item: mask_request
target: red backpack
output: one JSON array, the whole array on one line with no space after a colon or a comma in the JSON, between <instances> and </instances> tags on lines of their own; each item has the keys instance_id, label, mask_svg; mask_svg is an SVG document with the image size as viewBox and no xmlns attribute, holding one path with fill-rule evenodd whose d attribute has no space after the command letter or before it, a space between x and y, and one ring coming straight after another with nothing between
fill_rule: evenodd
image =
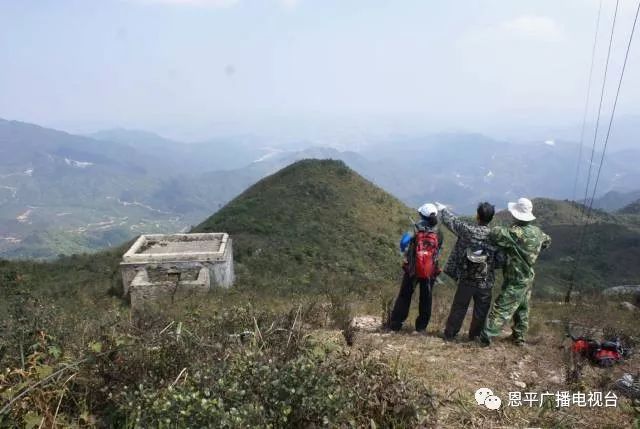
<instances>
[{"instance_id":1,"label":"red backpack","mask_svg":"<svg viewBox=\"0 0 640 429\"><path fill-rule=\"evenodd\" d=\"M437 266L437 260L439 248L438 243L439 242L437 233L432 231L417 231L415 238L415 274L418 279L424 279L436 277L438 271Z\"/></svg>"}]
</instances>

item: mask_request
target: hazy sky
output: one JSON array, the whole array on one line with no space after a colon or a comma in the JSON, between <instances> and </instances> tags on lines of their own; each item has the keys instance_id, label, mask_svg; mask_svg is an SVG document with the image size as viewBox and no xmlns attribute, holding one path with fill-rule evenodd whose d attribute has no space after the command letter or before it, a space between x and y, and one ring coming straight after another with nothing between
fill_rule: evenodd
<instances>
[{"instance_id":1,"label":"hazy sky","mask_svg":"<svg viewBox=\"0 0 640 429\"><path fill-rule=\"evenodd\" d=\"M219 133L272 132L306 122L317 128L385 126L394 133L424 128L489 130L493 127L510 127L573 124L581 119L598 5L598 0L458 1L396 0L0 0L0 116L80 131L119 126L155 130L171 136L196 138ZM637 34L619 107L620 114L640 114L640 34ZM638 0L621 0L610 74L617 79ZM615 1L604 0L593 99L596 105Z\"/></svg>"}]
</instances>

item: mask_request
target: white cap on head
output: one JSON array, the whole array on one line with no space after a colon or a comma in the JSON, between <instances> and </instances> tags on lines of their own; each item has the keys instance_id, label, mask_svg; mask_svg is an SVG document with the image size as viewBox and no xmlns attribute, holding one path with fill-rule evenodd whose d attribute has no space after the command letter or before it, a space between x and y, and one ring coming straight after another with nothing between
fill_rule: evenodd
<instances>
[{"instance_id":1,"label":"white cap on head","mask_svg":"<svg viewBox=\"0 0 640 429\"><path fill-rule=\"evenodd\" d=\"M537 218L532 214L533 208L533 204L529 199L525 198L519 198L517 202L508 202L508 208L509 212L518 220L527 222L535 220Z\"/></svg>"},{"instance_id":2,"label":"white cap on head","mask_svg":"<svg viewBox=\"0 0 640 429\"><path fill-rule=\"evenodd\" d=\"M422 206L418 208L418 212L423 216L427 217L431 215L437 215L438 213L437 207L433 204L429 203L427 203L422 205Z\"/></svg>"}]
</instances>

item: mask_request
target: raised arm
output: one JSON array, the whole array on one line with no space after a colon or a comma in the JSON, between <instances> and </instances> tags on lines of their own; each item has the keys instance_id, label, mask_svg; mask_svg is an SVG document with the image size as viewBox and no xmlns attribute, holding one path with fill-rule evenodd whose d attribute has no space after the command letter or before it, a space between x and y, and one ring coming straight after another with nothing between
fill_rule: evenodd
<instances>
[{"instance_id":1,"label":"raised arm","mask_svg":"<svg viewBox=\"0 0 640 429\"><path fill-rule=\"evenodd\" d=\"M503 226L494 226L491 230L489 237L490 241L495 245L501 247L509 247L513 244L513 240L510 238L508 228Z\"/></svg>"},{"instance_id":2,"label":"raised arm","mask_svg":"<svg viewBox=\"0 0 640 429\"><path fill-rule=\"evenodd\" d=\"M468 237L472 235L471 227L465 222L460 219L452 213L449 209L445 207L441 207L440 211L442 220L445 226L458 236L461 237Z\"/></svg>"}]
</instances>

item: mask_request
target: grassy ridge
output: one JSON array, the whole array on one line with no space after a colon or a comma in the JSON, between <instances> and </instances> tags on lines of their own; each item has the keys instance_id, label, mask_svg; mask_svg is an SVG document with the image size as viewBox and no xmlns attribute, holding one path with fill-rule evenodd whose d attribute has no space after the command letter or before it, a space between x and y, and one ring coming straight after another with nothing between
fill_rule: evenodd
<instances>
[{"instance_id":1,"label":"grassy ridge","mask_svg":"<svg viewBox=\"0 0 640 429\"><path fill-rule=\"evenodd\" d=\"M640 284L640 267L637 263L640 258L640 232L637 216L613 214L594 209L588 226L584 227L583 206L575 203L546 199L536 199L533 204L538 223L552 238L552 246L541 254L537 269L539 293L548 294L562 294L569 284L576 260L578 257L578 269L575 276L577 290L587 292L623 284Z\"/></svg>"}]
</instances>

